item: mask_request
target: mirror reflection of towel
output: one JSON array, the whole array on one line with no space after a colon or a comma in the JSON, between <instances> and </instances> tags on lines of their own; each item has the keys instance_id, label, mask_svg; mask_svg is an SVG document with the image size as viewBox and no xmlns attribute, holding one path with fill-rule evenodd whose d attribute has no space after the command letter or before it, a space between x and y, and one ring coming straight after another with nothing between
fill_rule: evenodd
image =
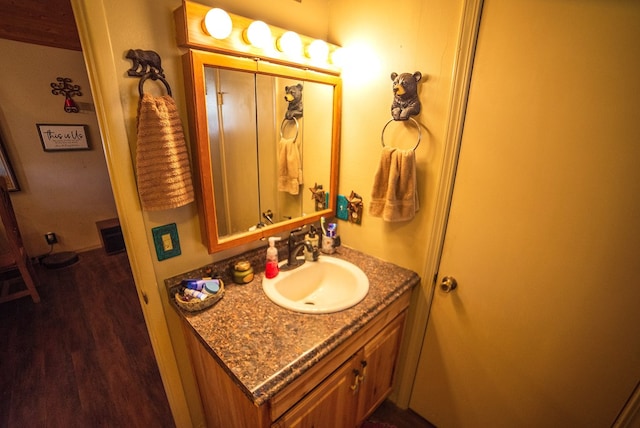
<instances>
[{"instance_id":1,"label":"mirror reflection of towel","mask_svg":"<svg viewBox=\"0 0 640 428\"><path fill-rule=\"evenodd\" d=\"M402 150L384 146L381 156L379 166L374 179L371 202L369 207L370 215L379 217L388 222L394 222L411 220L419 208L417 189L417 178L415 156L414 149Z\"/></svg>"},{"instance_id":2,"label":"mirror reflection of towel","mask_svg":"<svg viewBox=\"0 0 640 428\"><path fill-rule=\"evenodd\" d=\"M302 176L302 166L299 151L296 143L296 139L281 138L278 145L278 190L295 195L299 194L300 187L303 183Z\"/></svg>"},{"instance_id":3,"label":"mirror reflection of towel","mask_svg":"<svg viewBox=\"0 0 640 428\"><path fill-rule=\"evenodd\" d=\"M161 210L179 207L194 201L194 196L189 159L181 123L175 102L170 96L153 97L147 93L141 97L138 110L136 162L136 170L139 196L144 210Z\"/></svg>"}]
</instances>

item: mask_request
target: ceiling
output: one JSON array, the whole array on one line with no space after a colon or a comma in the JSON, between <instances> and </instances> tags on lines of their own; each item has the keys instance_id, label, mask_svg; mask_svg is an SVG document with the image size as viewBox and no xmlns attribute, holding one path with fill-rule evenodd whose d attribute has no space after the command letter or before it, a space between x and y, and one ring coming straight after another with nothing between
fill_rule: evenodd
<instances>
[{"instance_id":1,"label":"ceiling","mask_svg":"<svg viewBox=\"0 0 640 428\"><path fill-rule=\"evenodd\" d=\"M53 47L81 51L81 46L70 2L69 0L0 0L0 38Z\"/></svg>"}]
</instances>

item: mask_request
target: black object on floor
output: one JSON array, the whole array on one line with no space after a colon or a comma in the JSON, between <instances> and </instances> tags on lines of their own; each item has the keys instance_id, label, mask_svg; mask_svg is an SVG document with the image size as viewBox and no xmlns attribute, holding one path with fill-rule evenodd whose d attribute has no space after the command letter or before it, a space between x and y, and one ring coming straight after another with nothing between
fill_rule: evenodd
<instances>
[{"instance_id":1,"label":"black object on floor","mask_svg":"<svg viewBox=\"0 0 640 428\"><path fill-rule=\"evenodd\" d=\"M74 252L61 252L59 253L51 254L46 256L41 260L41 264L50 269L56 269L69 266L79 261L78 255Z\"/></svg>"}]
</instances>

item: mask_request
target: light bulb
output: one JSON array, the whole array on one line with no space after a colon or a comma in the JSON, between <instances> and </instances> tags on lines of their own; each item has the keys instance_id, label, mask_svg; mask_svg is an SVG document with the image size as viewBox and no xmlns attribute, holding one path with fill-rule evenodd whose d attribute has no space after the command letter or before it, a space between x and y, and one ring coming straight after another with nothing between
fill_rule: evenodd
<instances>
[{"instance_id":1,"label":"light bulb","mask_svg":"<svg viewBox=\"0 0 640 428\"><path fill-rule=\"evenodd\" d=\"M214 38L221 40L226 38L231 34L232 28L232 20L227 12L219 8L213 8L206 13L203 23L205 31Z\"/></svg>"},{"instance_id":2,"label":"light bulb","mask_svg":"<svg viewBox=\"0 0 640 428\"><path fill-rule=\"evenodd\" d=\"M278 49L283 52L289 55L296 56L300 55L302 51L302 42L299 35L292 31L287 31L278 39L277 44Z\"/></svg>"},{"instance_id":3,"label":"light bulb","mask_svg":"<svg viewBox=\"0 0 640 428\"><path fill-rule=\"evenodd\" d=\"M307 51L308 55L312 60L317 61L326 61L328 57L329 49L328 44L320 39L315 40L308 46Z\"/></svg>"},{"instance_id":4,"label":"light bulb","mask_svg":"<svg viewBox=\"0 0 640 428\"><path fill-rule=\"evenodd\" d=\"M249 26L245 32L246 39L249 43L255 47L262 48L267 48L271 42L272 37L270 28L267 24L261 21L253 21Z\"/></svg>"},{"instance_id":5,"label":"light bulb","mask_svg":"<svg viewBox=\"0 0 640 428\"><path fill-rule=\"evenodd\" d=\"M346 60L346 53L345 49L341 48L336 48L331 54L331 63L339 67L343 66Z\"/></svg>"}]
</instances>

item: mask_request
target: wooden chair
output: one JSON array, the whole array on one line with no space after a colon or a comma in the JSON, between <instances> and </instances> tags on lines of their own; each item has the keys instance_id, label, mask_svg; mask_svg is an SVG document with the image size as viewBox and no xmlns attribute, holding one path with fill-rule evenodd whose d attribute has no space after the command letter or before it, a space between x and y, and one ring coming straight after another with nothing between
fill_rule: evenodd
<instances>
[{"instance_id":1,"label":"wooden chair","mask_svg":"<svg viewBox=\"0 0 640 428\"><path fill-rule=\"evenodd\" d=\"M29 257L24 248L21 236L7 187L4 178L0 177L0 216L3 224L8 245L8 251L0 255L0 274L8 274L12 272L18 271L23 281L26 286L26 290L9 293L10 287L10 281L7 280L3 281L2 288L0 292L0 303L5 302L30 295L34 303L40 302L40 297L36 289L37 280L37 276L34 270Z\"/></svg>"}]
</instances>

